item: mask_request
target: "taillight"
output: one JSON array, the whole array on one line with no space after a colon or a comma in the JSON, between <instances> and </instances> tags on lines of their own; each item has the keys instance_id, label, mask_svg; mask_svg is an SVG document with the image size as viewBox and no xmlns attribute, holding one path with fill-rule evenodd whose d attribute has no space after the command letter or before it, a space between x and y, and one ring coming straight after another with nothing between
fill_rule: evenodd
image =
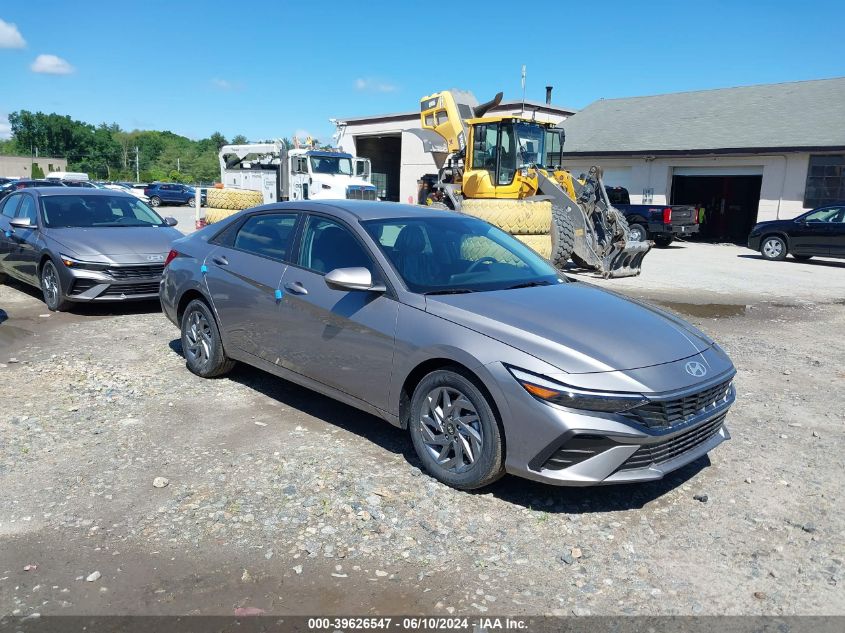
<instances>
[{"instance_id":1,"label":"taillight","mask_svg":"<svg viewBox=\"0 0 845 633\"><path fill-rule=\"evenodd\" d=\"M672 211L671 208L667 207L663 209L663 223L666 224L671 224L671 215Z\"/></svg>"},{"instance_id":2,"label":"taillight","mask_svg":"<svg viewBox=\"0 0 845 633\"><path fill-rule=\"evenodd\" d=\"M699 220L700 210L699 208L694 208L694 222L695 224L699 224Z\"/></svg>"},{"instance_id":3,"label":"taillight","mask_svg":"<svg viewBox=\"0 0 845 633\"><path fill-rule=\"evenodd\" d=\"M179 256L180 256L180 254L177 250L173 249L171 249L168 254L165 260L164 265L166 268L172 260Z\"/></svg>"}]
</instances>

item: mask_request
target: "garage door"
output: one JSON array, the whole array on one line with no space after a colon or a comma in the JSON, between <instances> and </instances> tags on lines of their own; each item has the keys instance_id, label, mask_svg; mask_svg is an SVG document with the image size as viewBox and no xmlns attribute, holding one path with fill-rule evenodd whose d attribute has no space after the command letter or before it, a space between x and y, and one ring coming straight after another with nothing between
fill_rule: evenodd
<instances>
[{"instance_id":1,"label":"garage door","mask_svg":"<svg viewBox=\"0 0 845 633\"><path fill-rule=\"evenodd\" d=\"M673 175L680 176L754 176L763 174L763 166L718 166L696 167L688 167L673 167Z\"/></svg>"}]
</instances>

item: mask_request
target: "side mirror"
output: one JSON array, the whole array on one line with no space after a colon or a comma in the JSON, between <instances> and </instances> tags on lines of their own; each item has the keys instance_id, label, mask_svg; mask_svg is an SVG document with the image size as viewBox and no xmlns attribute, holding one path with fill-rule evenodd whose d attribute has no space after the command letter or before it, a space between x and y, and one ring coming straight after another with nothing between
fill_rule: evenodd
<instances>
[{"instance_id":1,"label":"side mirror","mask_svg":"<svg viewBox=\"0 0 845 633\"><path fill-rule=\"evenodd\" d=\"M178 224L178 220L176 218L172 217L165 217L164 219L164 223L166 226L173 227L177 225Z\"/></svg>"},{"instance_id":2,"label":"side mirror","mask_svg":"<svg viewBox=\"0 0 845 633\"><path fill-rule=\"evenodd\" d=\"M328 287L337 290L356 290L361 291L386 292L386 288L383 284L373 285L371 272L366 268L362 267L351 267L349 268L338 268L331 271L325 275L325 281Z\"/></svg>"},{"instance_id":3,"label":"side mirror","mask_svg":"<svg viewBox=\"0 0 845 633\"><path fill-rule=\"evenodd\" d=\"M29 218L18 217L10 220L9 222L12 227L23 229L33 229L37 228L37 225L31 224Z\"/></svg>"}]
</instances>

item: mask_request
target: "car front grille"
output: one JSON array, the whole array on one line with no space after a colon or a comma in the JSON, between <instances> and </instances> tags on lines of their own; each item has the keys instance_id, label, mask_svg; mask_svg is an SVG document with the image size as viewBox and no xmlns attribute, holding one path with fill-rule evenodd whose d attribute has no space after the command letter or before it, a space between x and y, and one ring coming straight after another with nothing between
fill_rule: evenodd
<instances>
[{"instance_id":1,"label":"car front grille","mask_svg":"<svg viewBox=\"0 0 845 633\"><path fill-rule=\"evenodd\" d=\"M346 194L346 198L349 199L367 200L374 201L376 198L376 193L374 188L370 188L366 189L362 187L348 187Z\"/></svg>"},{"instance_id":2,"label":"car front grille","mask_svg":"<svg viewBox=\"0 0 845 633\"><path fill-rule=\"evenodd\" d=\"M669 400L654 400L625 412L625 416L650 428L666 428L685 421L702 412L715 407L725 402L729 396L731 385L731 379L696 393Z\"/></svg>"},{"instance_id":3,"label":"car front grille","mask_svg":"<svg viewBox=\"0 0 845 633\"><path fill-rule=\"evenodd\" d=\"M153 265L139 265L117 266L110 267L106 271L113 279L124 279L155 278L161 277L164 270L164 264L157 264Z\"/></svg>"},{"instance_id":4,"label":"car front grille","mask_svg":"<svg viewBox=\"0 0 845 633\"><path fill-rule=\"evenodd\" d=\"M111 296L112 297L154 294L158 294L159 290L159 282L147 282L145 283L119 284L109 286L100 296L102 297Z\"/></svg>"},{"instance_id":5,"label":"car front grille","mask_svg":"<svg viewBox=\"0 0 845 633\"><path fill-rule=\"evenodd\" d=\"M591 458L612 447L619 445L615 442L607 438L589 435L580 435L572 438L554 452L541 467L545 470L561 470L569 467Z\"/></svg>"},{"instance_id":6,"label":"car front grille","mask_svg":"<svg viewBox=\"0 0 845 633\"><path fill-rule=\"evenodd\" d=\"M724 412L713 419L669 439L652 444L642 446L627 459L619 469L623 471L642 468L668 461L702 444L714 436L723 425L727 412Z\"/></svg>"}]
</instances>

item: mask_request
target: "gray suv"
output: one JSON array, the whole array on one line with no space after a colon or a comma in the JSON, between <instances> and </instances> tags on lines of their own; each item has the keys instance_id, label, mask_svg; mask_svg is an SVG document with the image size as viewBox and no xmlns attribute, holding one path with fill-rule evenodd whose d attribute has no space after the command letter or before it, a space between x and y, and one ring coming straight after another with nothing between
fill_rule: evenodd
<instances>
[{"instance_id":1,"label":"gray suv","mask_svg":"<svg viewBox=\"0 0 845 633\"><path fill-rule=\"evenodd\" d=\"M245 211L173 243L159 292L166 316L180 328L188 369L203 377L221 376L239 360L332 397L407 429L423 467L437 479L464 490L488 485L506 472L553 484L578 486L655 480L705 454L730 436L723 422L735 397L733 364L719 346L700 331L673 315L587 284L568 279L522 243L486 222L464 215L413 206L377 202L329 201L273 204ZM644 334L634 340L624 333L633 330Z\"/></svg>"}]
</instances>

